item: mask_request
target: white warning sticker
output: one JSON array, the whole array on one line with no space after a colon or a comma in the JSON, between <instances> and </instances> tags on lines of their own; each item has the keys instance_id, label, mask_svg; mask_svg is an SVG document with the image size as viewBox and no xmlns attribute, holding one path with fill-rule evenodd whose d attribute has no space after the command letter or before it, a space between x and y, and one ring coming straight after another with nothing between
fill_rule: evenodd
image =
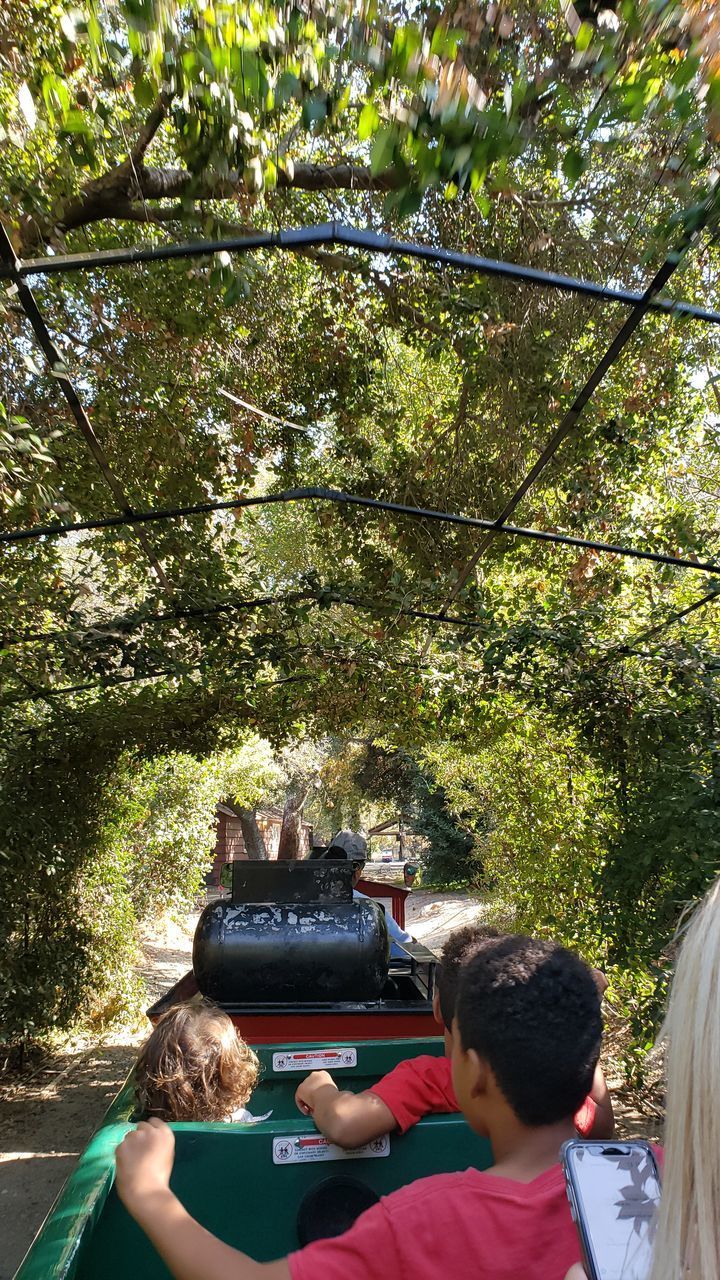
<instances>
[{"instance_id":1,"label":"white warning sticker","mask_svg":"<svg viewBox=\"0 0 720 1280\"><path fill-rule=\"evenodd\" d=\"M319 1134L273 1137L273 1162L276 1166L303 1163L346 1160L350 1159L384 1157L390 1155L390 1137L386 1134L374 1139L363 1146L353 1150L346 1150L335 1145Z\"/></svg>"},{"instance_id":2,"label":"white warning sticker","mask_svg":"<svg viewBox=\"0 0 720 1280\"><path fill-rule=\"evenodd\" d=\"M330 1071L339 1069L356 1067L357 1063L357 1049L352 1047L333 1048L273 1053L272 1068L274 1072L307 1071L322 1069Z\"/></svg>"}]
</instances>

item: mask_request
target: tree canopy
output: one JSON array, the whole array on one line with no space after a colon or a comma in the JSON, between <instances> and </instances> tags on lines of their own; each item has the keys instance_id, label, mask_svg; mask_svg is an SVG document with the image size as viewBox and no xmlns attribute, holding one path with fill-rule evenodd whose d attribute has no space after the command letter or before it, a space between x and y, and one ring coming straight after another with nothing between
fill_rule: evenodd
<instances>
[{"instance_id":1,"label":"tree canopy","mask_svg":"<svg viewBox=\"0 0 720 1280\"><path fill-rule=\"evenodd\" d=\"M704 886L718 864L717 575L514 538L321 502L266 506L2 545L0 556L0 701L3 707L3 913L8 974L0 1000L14 1034L70 1014L74 1001L57 996L57 955L91 954L91 876L122 877L109 833L134 761L225 753L254 731L275 745L332 734L403 752L473 834L476 857L513 900L523 923L573 940L604 961L641 976L641 1022L681 903ZM410 240L643 292L667 255L684 246L669 295L718 308L716 164L720 101L714 6L697 2L420 4L410 12L380 4L34 0L5 4L0 20L0 219L20 259L229 236L336 221ZM402 504L497 519L561 423L569 422L556 454L513 509L516 524L707 562L717 560L720 460L717 325L648 314L581 412L566 415L628 314L617 304L343 245L202 257L28 277L61 358L52 370L36 347L13 279L1 294L0 495L4 530L321 486ZM69 375L89 415L93 447L78 429L61 391ZM41 972L48 987L41 1013L22 1013ZM48 941L48 917L62 901L55 951Z\"/></svg>"}]
</instances>

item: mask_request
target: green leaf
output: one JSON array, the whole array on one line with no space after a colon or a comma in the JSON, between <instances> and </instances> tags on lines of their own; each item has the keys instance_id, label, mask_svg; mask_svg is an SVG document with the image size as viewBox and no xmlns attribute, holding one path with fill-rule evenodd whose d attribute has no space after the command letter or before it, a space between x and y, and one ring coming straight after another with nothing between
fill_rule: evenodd
<instances>
[{"instance_id":1,"label":"green leaf","mask_svg":"<svg viewBox=\"0 0 720 1280\"><path fill-rule=\"evenodd\" d=\"M134 91L134 96L135 100L139 106L147 108L151 107L155 101L156 95L154 87L148 79L144 76L135 82Z\"/></svg>"},{"instance_id":2,"label":"green leaf","mask_svg":"<svg viewBox=\"0 0 720 1280\"><path fill-rule=\"evenodd\" d=\"M565 154L563 158L562 165L563 172L566 177L571 183L575 183L580 177L586 168L586 160L581 152L576 148L571 148Z\"/></svg>"},{"instance_id":3,"label":"green leaf","mask_svg":"<svg viewBox=\"0 0 720 1280\"><path fill-rule=\"evenodd\" d=\"M423 198L421 193L417 191L410 191L406 190L401 194L396 206L398 214L402 217L411 216L418 212L421 208Z\"/></svg>"},{"instance_id":4,"label":"green leaf","mask_svg":"<svg viewBox=\"0 0 720 1280\"><path fill-rule=\"evenodd\" d=\"M289 70L284 70L280 76L275 88L275 98L277 106L283 106L293 99L297 95L300 84L299 77Z\"/></svg>"},{"instance_id":5,"label":"green leaf","mask_svg":"<svg viewBox=\"0 0 720 1280\"><path fill-rule=\"evenodd\" d=\"M245 292L242 279L235 274L223 292L223 302L226 307L232 306L244 298Z\"/></svg>"},{"instance_id":6,"label":"green leaf","mask_svg":"<svg viewBox=\"0 0 720 1280\"><path fill-rule=\"evenodd\" d=\"M315 93L303 102L302 111L303 122L308 126L314 125L325 119L327 115L327 98L325 94L321 93Z\"/></svg>"},{"instance_id":7,"label":"green leaf","mask_svg":"<svg viewBox=\"0 0 720 1280\"><path fill-rule=\"evenodd\" d=\"M92 133L90 124L83 112L75 108L71 108L64 117L62 127L64 131L69 133L90 135Z\"/></svg>"},{"instance_id":8,"label":"green leaf","mask_svg":"<svg viewBox=\"0 0 720 1280\"><path fill-rule=\"evenodd\" d=\"M575 38L576 47L580 53L588 49L593 40L594 32L592 25L584 21L580 27Z\"/></svg>"},{"instance_id":9,"label":"green leaf","mask_svg":"<svg viewBox=\"0 0 720 1280\"><path fill-rule=\"evenodd\" d=\"M41 88L44 102L49 113L52 117L53 111L53 106L55 99L55 91L58 80L54 73L50 72L43 77Z\"/></svg>"},{"instance_id":10,"label":"green leaf","mask_svg":"<svg viewBox=\"0 0 720 1280\"><path fill-rule=\"evenodd\" d=\"M396 142L396 129L392 126L386 126L377 132L371 148L370 162L371 172L375 177L392 165Z\"/></svg>"},{"instance_id":11,"label":"green leaf","mask_svg":"<svg viewBox=\"0 0 720 1280\"><path fill-rule=\"evenodd\" d=\"M365 140L374 135L380 124L380 117L375 106L372 102L367 102L360 113L358 124L358 136L360 140Z\"/></svg>"},{"instance_id":12,"label":"green leaf","mask_svg":"<svg viewBox=\"0 0 720 1280\"><path fill-rule=\"evenodd\" d=\"M97 50L101 50L103 42L101 26L95 14L91 13L88 17L87 22L87 30L88 38L92 47Z\"/></svg>"}]
</instances>

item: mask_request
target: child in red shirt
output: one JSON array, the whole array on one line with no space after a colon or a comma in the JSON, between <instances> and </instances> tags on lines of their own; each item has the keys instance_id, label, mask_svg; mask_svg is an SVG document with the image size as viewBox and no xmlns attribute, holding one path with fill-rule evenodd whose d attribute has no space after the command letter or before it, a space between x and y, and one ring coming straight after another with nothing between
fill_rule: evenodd
<instances>
[{"instance_id":1,"label":"child in red shirt","mask_svg":"<svg viewBox=\"0 0 720 1280\"><path fill-rule=\"evenodd\" d=\"M452 1036L452 1076L455 1096L472 1130L490 1140L496 1162L491 1170L427 1177L388 1196L364 1213L345 1235L316 1242L284 1259L262 1265L218 1240L192 1219L169 1188L175 1147L172 1130L157 1119L141 1123L118 1146L116 1186L120 1199L152 1241L176 1280L382 1280L390 1273L400 1280L436 1280L443 1275L480 1280L561 1280L580 1253L557 1154L563 1142L574 1135L573 1117L590 1088L599 1051L602 1028L598 993L591 972L580 959L553 943L519 936L489 939L462 968Z\"/></svg>"},{"instance_id":2,"label":"child in red shirt","mask_svg":"<svg viewBox=\"0 0 720 1280\"><path fill-rule=\"evenodd\" d=\"M327 1071L315 1071L306 1077L296 1091L296 1103L303 1113L312 1116L319 1131L335 1144L348 1149L360 1146L383 1134L395 1131L404 1133L427 1114L458 1112L459 1108L452 1084L450 1057L450 1034L461 968L489 938L499 938L498 931L482 926L468 925L454 932L447 940L441 956L433 1007L437 1021L444 1026L446 1057L423 1055L404 1061L369 1089L361 1093L340 1091ZM612 1104L601 1068L597 1065L590 1093L575 1116L575 1128L582 1137L604 1139L614 1136L614 1120ZM600 995L608 984L599 970L593 970Z\"/></svg>"}]
</instances>

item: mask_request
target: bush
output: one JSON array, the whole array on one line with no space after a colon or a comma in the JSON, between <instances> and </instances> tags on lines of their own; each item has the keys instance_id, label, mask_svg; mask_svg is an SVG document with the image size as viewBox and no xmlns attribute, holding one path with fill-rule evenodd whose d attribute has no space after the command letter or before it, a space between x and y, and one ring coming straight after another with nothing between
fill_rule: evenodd
<instances>
[{"instance_id":1,"label":"bush","mask_svg":"<svg viewBox=\"0 0 720 1280\"><path fill-rule=\"evenodd\" d=\"M257 803L266 781L272 752L257 737L236 731L241 743L219 753L215 749L220 727L214 701L200 689L191 701L147 692L123 703L106 698L65 715L37 716L5 741L0 782L0 1025L3 1042L10 1047L69 1027L80 1018L103 1021L136 1006L140 987L135 977L139 922L169 906L188 907L196 897L214 845L214 814L218 800L230 793L245 805Z\"/></svg>"},{"instance_id":2,"label":"bush","mask_svg":"<svg viewBox=\"0 0 720 1280\"><path fill-rule=\"evenodd\" d=\"M429 760L454 809L476 815L478 847L488 876L514 911L516 928L559 939L612 973L616 1009L622 1014L629 1034L626 1064L630 1075L638 1079L662 1015L669 973L668 949L684 905L701 896L720 867L720 770L709 726L719 721L714 684L653 673L640 675L651 687L633 688L627 671L622 695L599 684L577 692L575 704L559 713L546 702L534 708L511 697L497 698L474 753L446 745L430 750Z\"/></svg>"}]
</instances>

